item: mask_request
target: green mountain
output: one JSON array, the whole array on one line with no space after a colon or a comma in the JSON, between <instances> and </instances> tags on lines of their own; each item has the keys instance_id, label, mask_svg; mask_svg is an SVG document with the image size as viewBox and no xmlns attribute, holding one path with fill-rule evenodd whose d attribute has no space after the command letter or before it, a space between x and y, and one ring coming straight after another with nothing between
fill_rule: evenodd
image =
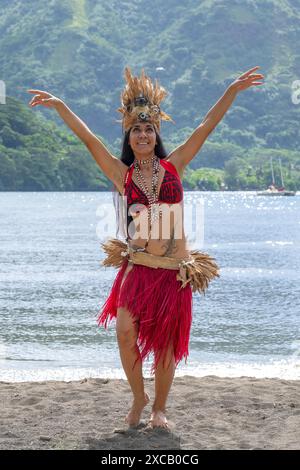
<instances>
[{"instance_id":1,"label":"green mountain","mask_svg":"<svg viewBox=\"0 0 300 470\"><path fill-rule=\"evenodd\" d=\"M183 142L224 92L227 86L241 73L259 64L265 76L265 85L241 92L190 166L190 172L202 167L215 169L214 181L220 181L222 169L223 180L229 188L257 188L269 184L269 157L278 155L282 158L286 187L300 188L300 159L298 152L300 141L299 125L300 107L292 98L293 86L298 79L300 61L298 28L300 13L298 0L198 0L133 1L113 0L109 2L96 0L26 0L0 0L0 79L5 82L8 96L16 98L26 106L30 97L25 91L29 88L44 89L63 99L89 126L92 130L107 141L107 145L117 154L120 147L121 137L120 114L116 111L124 82L123 73L125 65L129 65L135 73L140 73L142 66L152 78L157 78L169 93L164 106L165 111L172 116L176 124L162 123L162 136L167 148L171 149ZM69 132L56 113L41 109L39 115L59 126L57 132L67 136ZM230 174L239 162L241 175ZM194 176L196 187L203 187L202 180ZM6 106L0 105L2 115ZM85 150L81 144L77 151Z\"/></svg>"},{"instance_id":2,"label":"green mountain","mask_svg":"<svg viewBox=\"0 0 300 470\"><path fill-rule=\"evenodd\" d=\"M9 191L19 190L24 191L42 191L95 190L106 190L111 189L111 184L104 176L83 144L77 138L62 130L54 123L46 120L40 112L34 112L28 107L13 98L8 98L6 105L0 105L0 190Z\"/></svg>"}]
</instances>

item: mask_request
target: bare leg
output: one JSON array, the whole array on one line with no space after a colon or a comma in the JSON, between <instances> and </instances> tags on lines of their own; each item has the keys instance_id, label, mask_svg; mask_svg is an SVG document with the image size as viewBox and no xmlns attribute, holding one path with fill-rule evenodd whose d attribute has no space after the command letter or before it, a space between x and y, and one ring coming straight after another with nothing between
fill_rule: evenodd
<instances>
[{"instance_id":1,"label":"bare leg","mask_svg":"<svg viewBox=\"0 0 300 470\"><path fill-rule=\"evenodd\" d=\"M167 419L165 415L166 411L166 404L168 396L173 380L175 373L175 361L174 356L173 347L170 347L167 352L165 358L162 357L159 362L157 368L155 372L155 399L152 408L152 412L150 422L151 427L159 427L168 428L168 424Z\"/></svg>"},{"instance_id":2,"label":"bare leg","mask_svg":"<svg viewBox=\"0 0 300 470\"><path fill-rule=\"evenodd\" d=\"M138 426L143 409L147 405L150 400L149 396L144 390L144 384L142 372L142 363L139 349L136 343L138 335L138 322L134 320L127 309L123 308L119 308L117 312L117 320L116 327L120 356L122 364L134 397L133 403L131 408L124 421L131 426ZM129 264L125 271L121 286L122 286L128 273L132 268Z\"/></svg>"}]
</instances>

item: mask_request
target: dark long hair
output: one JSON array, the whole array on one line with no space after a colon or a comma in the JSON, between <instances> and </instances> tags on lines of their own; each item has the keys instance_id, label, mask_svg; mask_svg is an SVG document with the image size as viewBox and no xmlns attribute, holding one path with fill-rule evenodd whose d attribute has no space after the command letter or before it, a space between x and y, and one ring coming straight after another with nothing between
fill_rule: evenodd
<instances>
[{"instance_id":1,"label":"dark long hair","mask_svg":"<svg viewBox=\"0 0 300 470\"><path fill-rule=\"evenodd\" d=\"M113 193L113 199L116 215L116 237L119 238L120 237L126 239L128 234L127 231L128 221L128 215L126 212L126 207L124 207L123 200L118 190L114 184ZM135 157L131 147L129 144L129 138L131 129L129 129L124 135L122 143L121 154L120 159L123 163L129 167L133 162ZM163 144L161 137L155 129L156 137L156 144L154 150L155 154L158 158L163 159L167 157L167 152Z\"/></svg>"}]
</instances>

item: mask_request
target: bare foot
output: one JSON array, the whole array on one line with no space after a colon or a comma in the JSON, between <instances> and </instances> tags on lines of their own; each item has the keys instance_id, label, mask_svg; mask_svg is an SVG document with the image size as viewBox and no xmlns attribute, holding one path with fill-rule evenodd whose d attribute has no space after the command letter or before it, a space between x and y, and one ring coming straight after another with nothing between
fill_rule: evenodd
<instances>
[{"instance_id":1,"label":"bare foot","mask_svg":"<svg viewBox=\"0 0 300 470\"><path fill-rule=\"evenodd\" d=\"M145 406L149 403L150 399L149 395L145 392L144 400L140 401L134 400L131 408L125 419L125 422L130 426L138 426L142 412Z\"/></svg>"},{"instance_id":2,"label":"bare foot","mask_svg":"<svg viewBox=\"0 0 300 470\"><path fill-rule=\"evenodd\" d=\"M164 411L160 410L155 411L153 410L151 414L150 420L148 425L150 426L148 427L154 428L158 427L170 430L167 419L165 415Z\"/></svg>"}]
</instances>

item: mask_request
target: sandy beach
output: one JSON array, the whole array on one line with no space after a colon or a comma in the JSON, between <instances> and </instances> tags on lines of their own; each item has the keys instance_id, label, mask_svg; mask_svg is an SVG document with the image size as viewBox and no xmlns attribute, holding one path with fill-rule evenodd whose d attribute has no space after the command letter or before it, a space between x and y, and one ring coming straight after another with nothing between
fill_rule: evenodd
<instances>
[{"instance_id":1,"label":"sandy beach","mask_svg":"<svg viewBox=\"0 0 300 470\"><path fill-rule=\"evenodd\" d=\"M221 378L214 376L199 378L186 376L175 379L170 393L167 414L171 428L170 432L160 429L150 429L147 425L152 405L145 407L140 425L136 428L129 429L124 423L124 418L131 405L131 393L127 382L123 380L99 379L86 379L74 382L63 382L51 381L35 383L0 383L0 449L145 449L195 449L300 449L300 381L290 381L278 379L259 379L246 377L236 378ZM154 394L154 379L145 379L145 389L153 400Z\"/></svg>"}]
</instances>

